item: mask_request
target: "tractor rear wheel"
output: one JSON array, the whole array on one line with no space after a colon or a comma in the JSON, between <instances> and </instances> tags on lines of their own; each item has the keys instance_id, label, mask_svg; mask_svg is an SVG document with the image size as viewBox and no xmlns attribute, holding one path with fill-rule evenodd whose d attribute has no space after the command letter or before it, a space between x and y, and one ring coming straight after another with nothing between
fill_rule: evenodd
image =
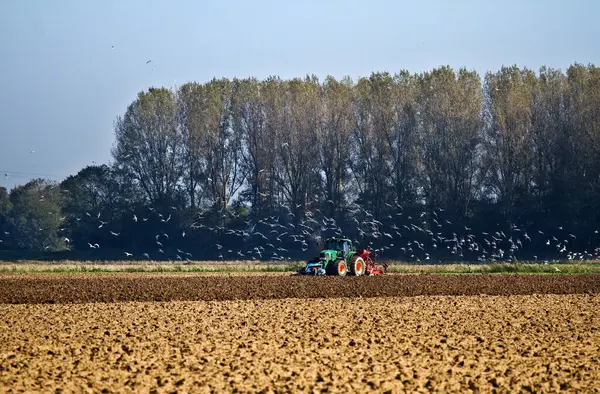
<instances>
[{"instance_id":1,"label":"tractor rear wheel","mask_svg":"<svg viewBox=\"0 0 600 394\"><path fill-rule=\"evenodd\" d=\"M346 263L343 259L339 259L337 260L329 263L328 268L329 268L328 272L330 275L345 276L346 276L348 270L347 267Z\"/></svg>"},{"instance_id":2,"label":"tractor rear wheel","mask_svg":"<svg viewBox=\"0 0 600 394\"><path fill-rule=\"evenodd\" d=\"M359 256L356 255L352 256L349 263L350 267L350 271L352 275L358 276L362 276L365 272L366 266L364 260Z\"/></svg>"}]
</instances>

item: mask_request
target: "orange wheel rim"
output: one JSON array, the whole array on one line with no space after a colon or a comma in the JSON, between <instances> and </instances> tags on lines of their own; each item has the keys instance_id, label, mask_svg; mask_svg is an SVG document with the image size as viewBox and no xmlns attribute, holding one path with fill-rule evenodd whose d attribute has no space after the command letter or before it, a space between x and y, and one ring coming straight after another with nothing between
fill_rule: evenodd
<instances>
[{"instance_id":1,"label":"orange wheel rim","mask_svg":"<svg viewBox=\"0 0 600 394\"><path fill-rule=\"evenodd\" d=\"M339 267L339 272L344 272L345 270L345 264L340 264Z\"/></svg>"},{"instance_id":2,"label":"orange wheel rim","mask_svg":"<svg viewBox=\"0 0 600 394\"><path fill-rule=\"evenodd\" d=\"M362 263L358 262L356 266L356 271L358 272L362 271Z\"/></svg>"}]
</instances>

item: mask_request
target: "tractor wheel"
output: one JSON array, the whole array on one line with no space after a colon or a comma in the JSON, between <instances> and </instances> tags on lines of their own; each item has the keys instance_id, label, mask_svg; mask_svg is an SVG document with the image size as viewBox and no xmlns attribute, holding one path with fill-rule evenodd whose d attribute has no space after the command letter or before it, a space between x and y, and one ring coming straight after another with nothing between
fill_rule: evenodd
<instances>
[{"instance_id":1,"label":"tractor wheel","mask_svg":"<svg viewBox=\"0 0 600 394\"><path fill-rule=\"evenodd\" d=\"M346 276L348 270L347 267L346 262L342 259L340 259L333 262L330 262L328 265L329 270L328 274L333 275L342 276Z\"/></svg>"},{"instance_id":2,"label":"tractor wheel","mask_svg":"<svg viewBox=\"0 0 600 394\"><path fill-rule=\"evenodd\" d=\"M349 262L350 268L350 272L351 274L356 276L360 276L364 275L366 267L364 260L359 256L356 255L352 256L352 257Z\"/></svg>"}]
</instances>

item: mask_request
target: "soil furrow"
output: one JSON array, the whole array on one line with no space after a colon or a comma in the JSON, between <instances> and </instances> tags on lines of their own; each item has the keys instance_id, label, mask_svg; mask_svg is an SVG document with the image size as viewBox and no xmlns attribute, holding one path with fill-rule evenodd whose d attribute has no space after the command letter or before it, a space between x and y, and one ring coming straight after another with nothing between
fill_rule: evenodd
<instances>
[{"instance_id":1,"label":"soil furrow","mask_svg":"<svg viewBox=\"0 0 600 394\"><path fill-rule=\"evenodd\" d=\"M141 275L127 274L91 275L6 275L0 278L0 303L21 304L140 301L206 301L301 298L359 297L368 298L374 297L436 295L509 295L598 293L600 289L600 274L574 275L393 275L382 277L315 277L279 276L212 276Z\"/></svg>"}]
</instances>

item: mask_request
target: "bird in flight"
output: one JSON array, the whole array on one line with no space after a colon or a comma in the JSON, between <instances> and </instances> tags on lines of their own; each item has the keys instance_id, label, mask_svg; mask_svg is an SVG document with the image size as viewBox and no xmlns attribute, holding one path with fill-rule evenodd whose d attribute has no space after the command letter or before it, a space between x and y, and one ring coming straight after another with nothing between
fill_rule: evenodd
<instances>
[{"instance_id":1,"label":"bird in flight","mask_svg":"<svg viewBox=\"0 0 600 394\"><path fill-rule=\"evenodd\" d=\"M151 63L151 60L149 60L145 63L147 64Z\"/></svg>"}]
</instances>

